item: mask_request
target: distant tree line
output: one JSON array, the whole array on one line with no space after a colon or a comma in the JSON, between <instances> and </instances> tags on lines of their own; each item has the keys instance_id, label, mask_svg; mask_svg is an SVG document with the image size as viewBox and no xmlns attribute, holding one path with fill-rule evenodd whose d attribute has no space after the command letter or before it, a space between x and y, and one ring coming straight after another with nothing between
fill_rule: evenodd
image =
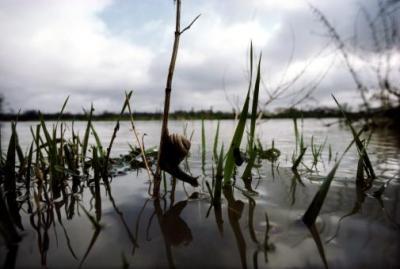
<instances>
[{"instance_id":1,"label":"distant tree line","mask_svg":"<svg viewBox=\"0 0 400 269\"><path fill-rule=\"evenodd\" d=\"M259 117L264 119L277 118L334 118L343 117L340 111L334 108L329 108L325 107L305 109L303 110L291 107L293 108L282 109L278 109L274 112L263 112ZM238 115L233 112L228 112L205 110L193 111L195 110L185 111L180 110L171 113L169 118L176 120L192 120L201 119L214 120L235 119ZM29 110L19 114L11 113L0 113L0 121L9 121L13 120L24 121L38 121L40 118L40 111ZM134 119L139 120L162 120L162 112L133 112ZM120 116L118 113L104 112L104 113L92 115L94 120L102 121L115 120ZM88 115L82 113L78 114L70 113L64 113L61 119L68 120L83 121L88 119ZM60 117L59 113L44 113L42 117L46 120L56 120ZM347 114L351 117L356 119L364 117L366 112L361 111L355 112L348 111ZM389 117L396 117L397 115L395 110L386 110L382 115ZM122 120L129 120L129 114L122 115Z\"/></svg>"}]
</instances>

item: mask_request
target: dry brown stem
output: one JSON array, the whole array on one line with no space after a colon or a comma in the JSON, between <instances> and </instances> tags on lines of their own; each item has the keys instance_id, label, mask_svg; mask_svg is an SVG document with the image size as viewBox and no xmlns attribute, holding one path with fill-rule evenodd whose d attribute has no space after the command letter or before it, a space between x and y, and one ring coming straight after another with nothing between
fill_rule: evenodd
<instances>
[{"instance_id":1,"label":"dry brown stem","mask_svg":"<svg viewBox=\"0 0 400 269\"><path fill-rule=\"evenodd\" d=\"M178 51L179 46L180 36L193 25L200 15L199 15L186 27L181 31L180 25L181 13L181 0L176 0L176 17L175 26L174 41L171 58L169 66L167 80L166 82L164 108L162 127L161 132L160 143L158 155L157 167L156 172L154 176L154 181L153 196L158 197L160 188L161 177L160 158L163 148L163 146L169 134L168 127L168 120L170 105L170 99L172 87L172 83L176 62Z\"/></svg>"}]
</instances>

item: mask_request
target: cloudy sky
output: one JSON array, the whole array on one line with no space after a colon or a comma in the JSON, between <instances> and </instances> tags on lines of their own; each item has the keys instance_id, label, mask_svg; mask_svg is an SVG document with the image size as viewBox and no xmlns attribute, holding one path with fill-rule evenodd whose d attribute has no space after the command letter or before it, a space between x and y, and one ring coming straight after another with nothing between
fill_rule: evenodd
<instances>
[{"instance_id":1,"label":"cloudy sky","mask_svg":"<svg viewBox=\"0 0 400 269\"><path fill-rule=\"evenodd\" d=\"M22 111L33 109L48 112L58 111L66 97L70 95L69 112L80 112L93 102L97 112L116 111L122 106L124 91L134 90L134 109L138 111L156 111L162 108L166 75L173 41L174 19L174 5L172 0L81 0L0 0L0 91L6 102L5 110ZM329 94L334 93L345 102L357 104L358 97L353 81L344 67L342 59L330 41L326 31L308 6L308 2L322 11L345 39L349 40L353 37L354 29L363 33L363 24L359 18L360 3L372 13L376 10L376 0L335 0L317 1L287 0L183 0L182 26L187 25L198 13L202 14L199 20L182 36L173 85L172 110L183 109L201 109L228 110L242 101L247 89L248 69L247 58L250 39L254 43L255 51L263 53L262 71L263 83L261 98L263 102L268 100L267 92L291 80L301 72L303 76L290 88L294 91L313 85L323 77L309 105L333 105ZM291 93L271 104L271 108L289 105L297 95ZM360 61L358 68L364 64Z\"/></svg>"}]
</instances>

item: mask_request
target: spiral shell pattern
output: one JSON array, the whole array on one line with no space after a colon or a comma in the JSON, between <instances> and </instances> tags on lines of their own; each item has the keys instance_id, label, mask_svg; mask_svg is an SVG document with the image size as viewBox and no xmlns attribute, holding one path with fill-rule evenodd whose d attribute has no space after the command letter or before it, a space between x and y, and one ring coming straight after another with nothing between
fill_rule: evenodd
<instances>
[{"instance_id":1,"label":"spiral shell pattern","mask_svg":"<svg viewBox=\"0 0 400 269\"><path fill-rule=\"evenodd\" d=\"M191 144L190 141L183 136L178 134L171 134L169 137L170 142L172 145L174 150L178 157L178 159L183 160L183 159L188 153L190 149Z\"/></svg>"}]
</instances>

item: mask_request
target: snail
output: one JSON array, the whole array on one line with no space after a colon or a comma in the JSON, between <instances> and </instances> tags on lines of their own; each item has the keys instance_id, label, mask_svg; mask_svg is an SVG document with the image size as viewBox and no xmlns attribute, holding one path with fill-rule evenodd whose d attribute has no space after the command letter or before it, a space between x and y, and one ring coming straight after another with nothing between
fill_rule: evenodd
<instances>
[{"instance_id":1,"label":"snail","mask_svg":"<svg viewBox=\"0 0 400 269\"><path fill-rule=\"evenodd\" d=\"M168 135L167 133L164 137L163 147L161 151L160 162L160 168L178 179L188 183L195 187L199 186L197 179L197 177L193 177L180 169L179 165L181 162L187 155L189 151L191 145L190 141L183 136L178 134L174 134Z\"/></svg>"}]
</instances>

